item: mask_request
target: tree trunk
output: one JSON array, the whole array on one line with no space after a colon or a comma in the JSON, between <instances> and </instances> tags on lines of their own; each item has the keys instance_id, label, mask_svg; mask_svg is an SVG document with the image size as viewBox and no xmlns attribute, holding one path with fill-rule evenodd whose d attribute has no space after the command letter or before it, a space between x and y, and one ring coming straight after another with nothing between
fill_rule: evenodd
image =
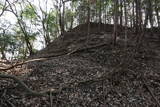
<instances>
[{"instance_id":1,"label":"tree trunk","mask_svg":"<svg viewBox=\"0 0 160 107\"><path fill-rule=\"evenodd\" d=\"M4 60L6 59L6 56L4 51L2 49L1 51L1 55L2 55L1 59Z\"/></svg>"},{"instance_id":2,"label":"tree trunk","mask_svg":"<svg viewBox=\"0 0 160 107\"><path fill-rule=\"evenodd\" d=\"M160 19L159 16L160 18L159 13L159 9L160 7L158 5L158 0L155 0L155 9L157 21L158 27L160 27Z\"/></svg>"},{"instance_id":3,"label":"tree trunk","mask_svg":"<svg viewBox=\"0 0 160 107\"><path fill-rule=\"evenodd\" d=\"M131 28L135 28L135 24L136 26L135 21L135 2L133 0L132 5L133 9L132 10L132 14L133 18L132 19L133 27Z\"/></svg>"},{"instance_id":4,"label":"tree trunk","mask_svg":"<svg viewBox=\"0 0 160 107\"><path fill-rule=\"evenodd\" d=\"M42 21L42 26L44 34L43 33L45 44L45 46L48 46L49 45L51 40L50 39L47 28L48 25L45 24L48 24L43 21L46 20L46 16Z\"/></svg>"},{"instance_id":5,"label":"tree trunk","mask_svg":"<svg viewBox=\"0 0 160 107\"><path fill-rule=\"evenodd\" d=\"M64 29L64 16L65 6L65 2L64 4L63 0L60 0L59 9L59 23L61 31L61 34L63 34L65 30ZM61 8L63 4L63 12L61 14Z\"/></svg>"},{"instance_id":6,"label":"tree trunk","mask_svg":"<svg viewBox=\"0 0 160 107\"><path fill-rule=\"evenodd\" d=\"M24 37L27 47L29 51L29 54L32 55L34 54L32 46L29 40L28 34L25 29L25 27L23 27L23 26L19 19L18 18L18 22L22 31L24 35Z\"/></svg>"},{"instance_id":7,"label":"tree trunk","mask_svg":"<svg viewBox=\"0 0 160 107\"><path fill-rule=\"evenodd\" d=\"M12 7L12 6L9 1L10 0L6 0L8 3L12 13L14 14L17 19L19 25L21 30L22 30L23 35L24 33L24 38L28 49L29 51L30 56L31 55L34 54L32 45L31 44L29 40L29 37L24 24L22 19L20 19L20 18L17 13L18 12L15 12L13 8Z\"/></svg>"},{"instance_id":8,"label":"tree trunk","mask_svg":"<svg viewBox=\"0 0 160 107\"><path fill-rule=\"evenodd\" d=\"M126 2L128 1L124 0L124 6L125 18L125 47L127 47L127 39L128 39L127 34L128 30L127 32L128 29L127 28L128 21L127 14L127 9L126 4L127 6Z\"/></svg>"},{"instance_id":9,"label":"tree trunk","mask_svg":"<svg viewBox=\"0 0 160 107\"><path fill-rule=\"evenodd\" d=\"M118 4L118 0L114 0L114 25L113 38L113 45L116 45L116 41L118 32L117 31L118 17L118 9L117 8Z\"/></svg>"},{"instance_id":10,"label":"tree trunk","mask_svg":"<svg viewBox=\"0 0 160 107\"><path fill-rule=\"evenodd\" d=\"M106 16L107 18L106 12L107 14L106 7L107 6L103 5L103 9L104 11L105 9L104 14L103 21L105 25L106 23L106 19L107 21Z\"/></svg>"},{"instance_id":11,"label":"tree trunk","mask_svg":"<svg viewBox=\"0 0 160 107\"><path fill-rule=\"evenodd\" d=\"M144 27L145 29L148 23L148 10L146 9L144 22Z\"/></svg>"},{"instance_id":12,"label":"tree trunk","mask_svg":"<svg viewBox=\"0 0 160 107\"><path fill-rule=\"evenodd\" d=\"M146 6L146 10L145 21L144 25L145 29L148 23L148 19L150 22L150 27L153 28L153 18L152 20L153 16L152 12L153 14L152 4L150 0L147 0Z\"/></svg>"},{"instance_id":13,"label":"tree trunk","mask_svg":"<svg viewBox=\"0 0 160 107\"><path fill-rule=\"evenodd\" d=\"M122 20L123 14L123 5L122 0L120 0L120 25L122 28L123 18Z\"/></svg>"},{"instance_id":14,"label":"tree trunk","mask_svg":"<svg viewBox=\"0 0 160 107\"><path fill-rule=\"evenodd\" d=\"M140 6L141 4L141 0L135 0L136 8L136 34L140 33L142 29L141 30L142 19L141 6Z\"/></svg>"},{"instance_id":15,"label":"tree trunk","mask_svg":"<svg viewBox=\"0 0 160 107\"><path fill-rule=\"evenodd\" d=\"M100 33L101 29L101 25L102 21L101 17L102 13L102 8L101 10L102 6L101 1L98 2L100 2L99 7L100 5L99 10L99 23L98 30Z\"/></svg>"},{"instance_id":16,"label":"tree trunk","mask_svg":"<svg viewBox=\"0 0 160 107\"><path fill-rule=\"evenodd\" d=\"M149 14L149 19L151 27L152 30L153 27L153 10L152 5L153 7L152 2L151 0L148 0L148 6L149 4L148 8Z\"/></svg>"},{"instance_id":17,"label":"tree trunk","mask_svg":"<svg viewBox=\"0 0 160 107\"><path fill-rule=\"evenodd\" d=\"M74 18L72 16L71 20L70 29L69 27L70 31L73 27Z\"/></svg>"},{"instance_id":18,"label":"tree trunk","mask_svg":"<svg viewBox=\"0 0 160 107\"><path fill-rule=\"evenodd\" d=\"M139 48L142 42L142 38L143 39L145 33L144 28L143 26L142 28L142 18L141 5L141 0L136 0L135 4L136 2L136 25L137 29L136 27L136 32L137 36L136 34L137 38L137 41L136 39L137 43L138 44L136 44Z\"/></svg>"},{"instance_id":19,"label":"tree trunk","mask_svg":"<svg viewBox=\"0 0 160 107\"><path fill-rule=\"evenodd\" d=\"M138 17L139 18L138 8L139 10L138 0L135 0L136 8L136 27L135 25L136 29L136 33L137 35L139 31L138 27L139 29L138 19L139 21Z\"/></svg>"},{"instance_id":20,"label":"tree trunk","mask_svg":"<svg viewBox=\"0 0 160 107\"><path fill-rule=\"evenodd\" d=\"M62 31L64 34L65 31L65 27L64 29L65 23L65 2L63 2L63 0L62 1L63 3L63 7L62 20Z\"/></svg>"},{"instance_id":21,"label":"tree trunk","mask_svg":"<svg viewBox=\"0 0 160 107\"><path fill-rule=\"evenodd\" d=\"M88 24L87 31L87 35L90 35L90 1L88 0L88 4L87 11L88 15L87 16L87 26Z\"/></svg>"}]
</instances>

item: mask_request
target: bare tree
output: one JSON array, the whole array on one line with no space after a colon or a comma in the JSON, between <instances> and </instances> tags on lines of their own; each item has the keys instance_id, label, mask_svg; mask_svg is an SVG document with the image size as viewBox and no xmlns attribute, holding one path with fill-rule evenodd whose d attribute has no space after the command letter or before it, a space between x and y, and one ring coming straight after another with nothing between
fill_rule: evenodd
<instances>
[{"instance_id":1,"label":"bare tree","mask_svg":"<svg viewBox=\"0 0 160 107\"><path fill-rule=\"evenodd\" d=\"M17 19L19 25L21 30L22 30L23 34L24 34L24 38L28 49L29 50L29 54L31 55L34 54L32 44L30 42L28 33L27 33L25 25L22 19L22 17L18 16L18 13L16 7L14 3L11 4L9 1L10 0L6 0L9 5L10 9L11 10L7 10L14 14ZM15 3L16 3L16 2L15 1ZM13 7L12 8L12 6L13 6ZM13 8L14 8L14 9L13 10Z\"/></svg>"},{"instance_id":2,"label":"bare tree","mask_svg":"<svg viewBox=\"0 0 160 107\"><path fill-rule=\"evenodd\" d=\"M48 23L46 21L49 16L49 14L47 14L47 4L48 0L45 1L45 7L46 5L45 10L43 10L40 4L40 0L39 3L39 7L42 14L42 17L39 16L37 12L36 13L40 20L41 20L43 31L44 41L45 39L45 45L48 46L51 42L51 41L48 29Z\"/></svg>"},{"instance_id":3,"label":"bare tree","mask_svg":"<svg viewBox=\"0 0 160 107\"><path fill-rule=\"evenodd\" d=\"M5 2L1 10L2 10L0 14L1 17L5 11L6 10L8 6L7 7L7 2L5 0Z\"/></svg>"}]
</instances>

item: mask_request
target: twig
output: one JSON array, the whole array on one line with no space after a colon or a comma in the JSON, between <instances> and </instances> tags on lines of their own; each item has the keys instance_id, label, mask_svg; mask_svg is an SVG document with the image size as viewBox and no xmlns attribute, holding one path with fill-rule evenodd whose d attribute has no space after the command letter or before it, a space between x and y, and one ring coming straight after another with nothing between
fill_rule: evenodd
<instances>
[{"instance_id":1,"label":"twig","mask_svg":"<svg viewBox=\"0 0 160 107\"><path fill-rule=\"evenodd\" d=\"M21 80L17 77L12 75L8 75L7 73L7 75L3 74L0 74L0 78L7 78L12 79L22 86L23 87L25 92L27 92L27 95L36 96L46 96L47 94L49 95L53 94L57 94L63 90L63 89L70 88L70 86L74 84L74 86L76 86L82 84L90 83L104 80L105 79L106 79L109 74L115 71L119 70L121 69L117 69L121 66L118 66L116 67L112 70L106 74L105 74L100 77L96 78L83 81L75 82L68 83L64 84L60 87L57 89L50 89L39 92L35 91L31 89Z\"/></svg>"},{"instance_id":2,"label":"twig","mask_svg":"<svg viewBox=\"0 0 160 107\"><path fill-rule=\"evenodd\" d=\"M109 74L111 73L111 74L116 72L122 69L122 65L125 65L126 64L126 60L128 60L127 61L129 64L131 60L132 62L132 58L134 55L134 53L132 53L130 58L129 56L125 61L124 59L119 65L114 68L109 72L106 73L100 77L88 80L76 82L73 82L64 84L57 89L52 89L46 90L39 92L33 90L28 87L25 83L15 76L6 74L0 74L0 78L7 78L12 79L22 86L23 87L25 92L27 92L28 95L37 96L45 96L51 94L49 93L56 94L57 94L63 90L63 89L70 88L70 86L74 84L74 86L80 85L83 84L95 82L100 81L102 81L108 78ZM56 56L54 55L50 56L46 58L42 58L29 60L24 62L21 62L8 68L4 69L0 69L0 71L4 70L8 70L20 65L22 65L30 62L44 60L50 59L50 57L54 57ZM86 49L90 49L99 47L100 46L104 45L106 44L102 44L100 45L94 46L81 49L74 52L74 53L77 52L82 51ZM61 56L60 55L56 55L57 56ZM64 56L64 53L63 54ZM66 56L66 53L65 54Z\"/></svg>"},{"instance_id":3,"label":"twig","mask_svg":"<svg viewBox=\"0 0 160 107\"><path fill-rule=\"evenodd\" d=\"M145 86L153 98L156 102L159 107L160 107L160 103L156 97L153 93L150 88L146 83L147 80L144 78L142 78L142 81Z\"/></svg>"},{"instance_id":4,"label":"twig","mask_svg":"<svg viewBox=\"0 0 160 107\"><path fill-rule=\"evenodd\" d=\"M17 107L15 105L8 100L5 101L9 103L8 104L12 107Z\"/></svg>"},{"instance_id":5,"label":"twig","mask_svg":"<svg viewBox=\"0 0 160 107\"><path fill-rule=\"evenodd\" d=\"M2 13L1 11L0 16L2 16L5 11L7 7L6 4L7 6L7 2L5 0L5 3L2 9Z\"/></svg>"},{"instance_id":6,"label":"twig","mask_svg":"<svg viewBox=\"0 0 160 107\"><path fill-rule=\"evenodd\" d=\"M53 107L53 100L52 91L50 91L50 107Z\"/></svg>"}]
</instances>

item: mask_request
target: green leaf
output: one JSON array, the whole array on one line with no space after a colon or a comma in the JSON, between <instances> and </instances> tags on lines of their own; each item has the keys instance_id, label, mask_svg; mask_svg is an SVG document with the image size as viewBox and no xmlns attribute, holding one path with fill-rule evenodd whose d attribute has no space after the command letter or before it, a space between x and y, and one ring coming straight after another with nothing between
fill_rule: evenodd
<instances>
[{"instance_id":1,"label":"green leaf","mask_svg":"<svg viewBox=\"0 0 160 107\"><path fill-rule=\"evenodd\" d=\"M27 5L21 13L21 15L27 19L36 19L37 17L35 11L36 11L36 7L33 5L34 6Z\"/></svg>"}]
</instances>

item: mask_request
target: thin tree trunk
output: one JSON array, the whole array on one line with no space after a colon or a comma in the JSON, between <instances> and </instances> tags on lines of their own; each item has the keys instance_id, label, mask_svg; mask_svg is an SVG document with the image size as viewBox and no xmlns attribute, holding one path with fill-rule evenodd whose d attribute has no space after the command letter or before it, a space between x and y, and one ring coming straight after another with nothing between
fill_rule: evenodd
<instances>
[{"instance_id":1,"label":"thin tree trunk","mask_svg":"<svg viewBox=\"0 0 160 107\"><path fill-rule=\"evenodd\" d=\"M117 8L118 4L118 0L114 0L114 25L113 38L113 45L116 45L117 34L118 32L117 31L118 17L118 12Z\"/></svg>"},{"instance_id":2,"label":"thin tree trunk","mask_svg":"<svg viewBox=\"0 0 160 107\"><path fill-rule=\"evenodd\" d=\"M88 0L88 4L87 11L88 15L87 16L87 26L88 24L87 30L87 34L89 37L90 33L90 1Z\"/></svg>"},{"instance_id":3,"label":"thin tree trunk","mask_svg":"<svg viewBox=\"0 0 160 107\"><path fill-rule=\"evenodd\" d=\"M99 22L98 31L100 32L101 31L101 27L102 19L101 20L102 11L101 7L102 7L101 1L98 2L100 2L99 6L100 4L99 11Z\"/></svg>"},{"instance_id":4,"label":"thin tree trunk","mask_svg":"<svg viewBox=\"0 0 160 107\"><path fill-rule=\"evenodd\" d=\"M6 59L6 56L4 51L2 49L1 51L1 55L2 55L1 59L4 60Z\"/></svg>"},{"instance_id":5,"label":"thin tree trunk","mask_svg":"<svg viewBox=\"0 0 160 107\"><path fill-rule=\"evenodd\" d=\"M139 10L138 0L135 0L136 8L136 33L137 35L139 31L138 27L139 29L138 19L139 21L138 17L139 19L139 15L138 8Z\"/></svg>"},{"instance_id":6,"label":"thin tree trunk","mask_svg":"<svg viewBox=\"0 0 160 107\"><path fill-rule=\"evenodd\" d=\"M34 54L31 43L30 43L29 39L28 34L25 29L25 26L24 28L20 21L18 18L18 22L22 31L23 32L25 41L30 54L31 55L33 55Z\"/></svg>"},{"instance_id":7,"label":"thin tree trunk","mask_svg":"<svg viewBox=\"0 0 160 107\"><path fill-rule=\"evenodd\" d=\"M152 30L153 27L153 10L152 5L153 7L152 2L151 0L148 0L148 6L149 4L148 8L149 14L149 19L151 27Z\"/></svg>"},{"instance_id":8,"label":"thin tree trunk","mask_svg":"<svg viewBox=\"0 0 160 107\"><path fill-rule=\"evenodd\" d=\"M64 32L64 10L65 6L63 2L63 0L60 0L59 9L59 23L61 31L61 34L65 33ZM63 4L63 12L61 14L61 8Z\"/></svg>"},{"instance_id":9,"label":"thin tree trunk","mask_svg":"<svg viewBox=\"0 0 160 107\"><path fill-rule=\"evenodd\" d=\"M148 10L146 9L144 22L144 27L145 29L148 23Z\"/></svg>"},{"instance_id":10,"label":"thin tree trunk","mask_svg":"<svg viewBox=\"0 0 160 107\"><path fill-rule=\"evenodd\" d=\"M158 9L156 9L156 15L157 19L158 27L160 27L160 19L159 16L160 18L159 14Z\"/></svg>"},{"instance_id":11,"label":"thin tree trunk","mask_svg":"<svg viewBox=\"0 0 160 107\"><path fill-rule=\"evenodd\" d=\"M10 7L11 11L15 16L16 17L21 30L22 30L23 35L24 33L24 38L28 49L29 51L30 56L31 55L34 54L32 45L31 44L29 40L29 37L24 24L22 19L20 19L17 13L17 11L15 12L12 7L12 6L9 1L10 0L6 0L8 3Z\"/></svg>"},{"instance_id":12,"label":"thin tree trunk","mask_svg":"<svg viewBox=\"0 0 160 107\"><path fill-rule=\"evenodd\" d=\"M127 6L126 2L128 1L124 0L124 5L125 17L125 47L127 47L127 38L128 40L127 33L128 32L127 29L128 31L127 26L128 22L127 13L127 9L126 4Z\"/></svg>"},{"instance_id":13,"label":"thin tree trunk","mask_svg":"<svg viewBox=\"0 0 160 107\"><path fill-rule=\"evenodd\" d=\"M132 17L133 28L135 28L135 2L133 0L132 4L133 10L132 8L132 13L133 19Z\"/></svg>"},{"instance_id":14,"label":"thin tree trunk","mask_svg":"<svg viewBox=\"0 0 160 107\"><path fill-rule=\"evenodd\" d=\"M158 27L160 27L160 19L159 16L160 18L159 13L159 9L157 8L159 8L157 0L155 0L155 9L157 21Z\"/></svg>"},{"instance_id":15,"label":"thin tree trunk","mask_svg":"<svg viewBox=\"0 0 160 107\"><path fill-rule=\"evenodd\" d=\"M70 29L69 27L70 31L73 27L74 18L72 16L71 20Z\"/></svg>"},{"instance_id":16,"label":"thin tree trunk","mask_svg":"<svg viewBox=\"0 0 160 107\"><path fill-rule=\"evenodd\" d=\"M141 27L142 23L142 19L141 6L141 0L135 0L136 6L136 34L141 33L141 29L142 31Z\"/></svg>"},{"instance_id":17,"label":"thin tree trunk","mask_svg":"<svg viewBox=\"0 0 160 107\"><path fill-rule=\"evenodd\" d=\"M145 34L145 30L143 26L142 28L142 16L141 7L142 3L141 5L141 0L136 0L136 12L137 16L136 14L137 18L136 16L137 24L136 22L137 26L136 24L137 28L137 36L136 34L137 38L137 44L136 44L139 48L142 42L142 40Z\"/></svg>"},{"instance_id":18,"label":"thin tree trunk","mask_svg":"<svg viewBox=\"0 0 160 107\"><path fill-rule=\"evenodd\" d=\"M45 33L43 35L44 35L44 41L45 41L45 45L48 46L50 44L50 38L47 30L47 25L46 26L44 20L46 20L46 17L42 20L42 28L43 28L43 32ZM46 24L47 24L47 23Z\"/></svg>"},{"instance_id":19,"label":"thin tree trunk","mask_svg":"<svg viewBox=\"0 0 160 107\"><path fill-rule=\"evenodd\" d=\"M62 32L65 32L65 27L64 29L65 23L65 2L63 2L63 0L62 1L63 3L63 7L62 20Z\"/></svg>"},{"instance_id":20,"label":"thin tree trunk","mask_svg":"<svg viewBox=\"0 0 160 107\"><path fill-rule=\"evenodd\" d=\"M153 14L152 14L153 12L152 8L152 4L150 0L147 0L146 5L146 12L144 24L144 31L145 29L148 24L148 20L149 20L151 29L151 33L152 35L153 22Z\"/></svg>"},{"instance_id":21,"label":"thin tree trunk","mask_svg":"<svg viewBox=\"0 0 160 107\"><path fill-rule=\"evenodd\" d=\"M123 19L122 21L123 13L123 5L122 0L120 0L120 25L122 28Z\"/></svg>"}]
</instances>

